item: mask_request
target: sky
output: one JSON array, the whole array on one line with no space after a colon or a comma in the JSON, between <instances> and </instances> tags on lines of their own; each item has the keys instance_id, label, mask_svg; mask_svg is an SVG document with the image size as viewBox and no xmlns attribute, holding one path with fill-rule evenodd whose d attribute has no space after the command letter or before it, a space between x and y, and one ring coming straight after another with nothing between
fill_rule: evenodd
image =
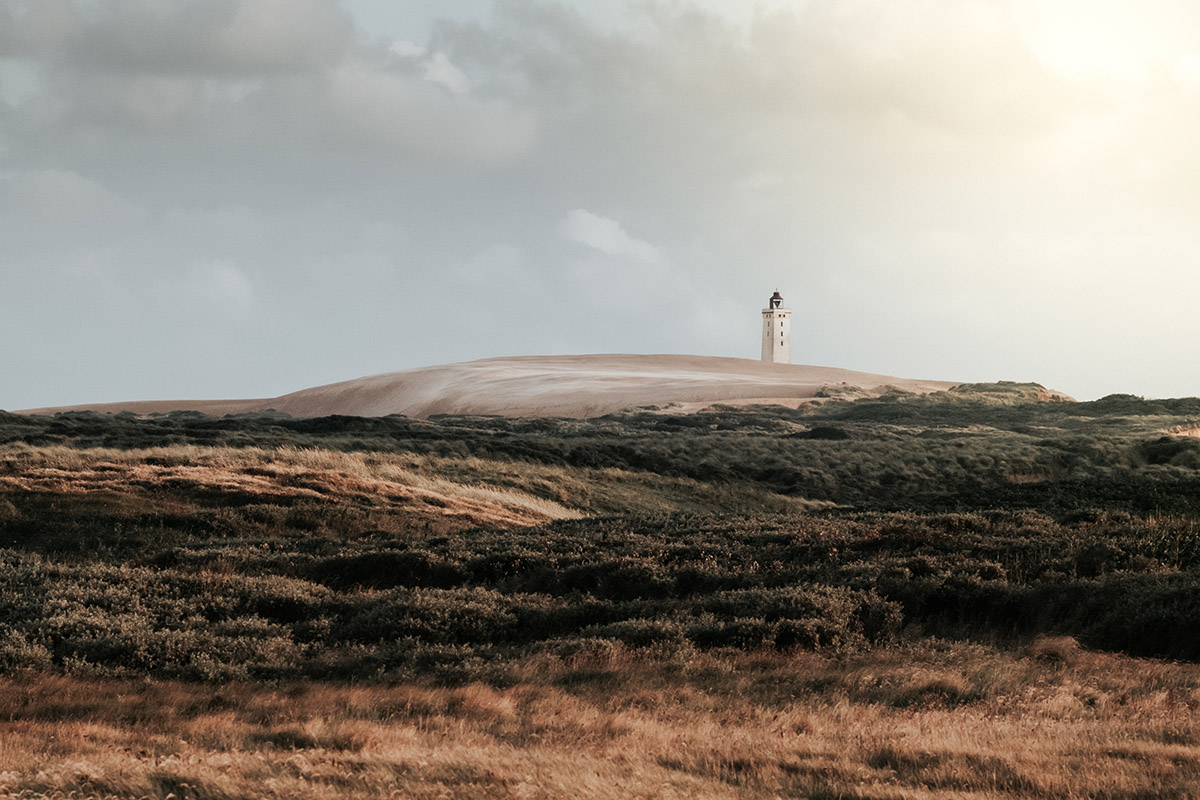
<instances>
[{"instance_id":1,"label":"sky","mask_svg":"<svg viewBox=\"0 0 1200 800\"><path fill-rule=\"evenodd\" d=\"M1154 397L1200 396L1200 7L1192 0L650 0L587 2L495 0L0 0L0 409L125 400L268 397L324 383L433 364L517 354L678 353L756 358L765 299L778 288L793 311L793 362L924 379L1036 381L1084 400L1118 392Z\"/></svg>"}]
</instances>

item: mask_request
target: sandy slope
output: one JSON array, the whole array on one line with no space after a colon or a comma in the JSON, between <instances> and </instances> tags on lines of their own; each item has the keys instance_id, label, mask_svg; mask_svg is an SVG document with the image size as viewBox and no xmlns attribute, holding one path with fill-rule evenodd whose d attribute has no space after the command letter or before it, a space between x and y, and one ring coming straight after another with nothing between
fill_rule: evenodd
<instances>
[{"instance_id":1,"label":"sandy slope","mask_svg":"<svg viewBox=\"0 0 1200 800\"><path fill-rule=\"evenodd\" d=\"M636 406L677 404L683 410L694 410L716 403L731 404L776 403L794 405L814 397L821 387L845 383L877 394L889 385L915 392L939 391L956 385L950 382L904 379L824 367L772 364L743 359L675 355L586 355L578 356L528 356L491 359L401 371L316 387L269 399L218 401L146 401L25 410L34 413L87 409L105 412L131 411L137 413L194 410L216 415L274 409L302 418L334 414L379 416L396 413L420 418L442 413L520 416L556 416L586 418Z\"/></svg>"}]
</instances>

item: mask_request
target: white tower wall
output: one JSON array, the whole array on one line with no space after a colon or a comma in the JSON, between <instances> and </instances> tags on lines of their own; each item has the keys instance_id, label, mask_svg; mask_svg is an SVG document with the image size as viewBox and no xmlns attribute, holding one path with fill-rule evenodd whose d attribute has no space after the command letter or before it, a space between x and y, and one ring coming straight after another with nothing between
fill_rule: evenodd
<instances>
[{"instance_id":1,"label":"white tower wall","mask_svg":"<svg viewBox=\"0 0 1200 800\"><path fill-rule=\"evenodd\" d=\"M762 351L761 361L771 363L791 363L790 325L791 311L777 306L773 301L768 308L762 310L763 320Z\"/></svg>"}]
</instances>

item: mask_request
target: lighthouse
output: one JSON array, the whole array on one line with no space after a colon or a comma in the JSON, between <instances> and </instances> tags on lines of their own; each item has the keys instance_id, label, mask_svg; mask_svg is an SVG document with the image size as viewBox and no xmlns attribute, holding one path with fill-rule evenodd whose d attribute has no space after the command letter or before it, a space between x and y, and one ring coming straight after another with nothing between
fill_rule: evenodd
<instances>
[{"instance_id":1,"label":"lighthouse","mask_svg":"<svg viewBox=\"0 0 1200 800\"><path fill-rule=\"evenodd\" d=\"M791 311L784 307L783 299L777 289L769 299L767 308L762 309L763 325L761 361L769 363L791 363L790 340L790 321Z\"/></svg>"}]
</instances>

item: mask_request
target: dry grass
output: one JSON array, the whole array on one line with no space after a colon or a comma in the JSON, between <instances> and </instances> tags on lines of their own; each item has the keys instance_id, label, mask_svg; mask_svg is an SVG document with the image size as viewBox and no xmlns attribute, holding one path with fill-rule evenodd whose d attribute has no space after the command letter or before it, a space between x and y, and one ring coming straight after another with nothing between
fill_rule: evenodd
<instances>
[{"instance_id":1,"label":"dry grass","mask_svg":"<svg viewBox=\"0 0 1200 800\"><path fill-rule=\"evenodd\" d=\"M1200 790L1200 668L1092 654L1060 641L1038 643L1022 657L978 647L883 651L842 664L814 656L699 656L671 662L648 661L611 646L565 659L545 657L514 666L507 689L478 684L455 688L416 685L352 687L306 684L274 688L246 685L205 686L151 682L90 681L33 675L0 681L0 797L229 798L238 797L673 798L845 797L849 798L1192 797Z\"/></svg>"},{"instance_id":2,"label":"dry grass","mask_svg":"<svg viewBox=\"0 0 1200 800\"><path fill-rule=\"evenodd\" d=\"M287 504L295 501L342 503L384 508L412 517L434 516L457 523L453 527L533 525L556 519L573 519L596 513L747 511L800 512L824 505L744 487L722 487L690 480L617 470L553 467L522 462L444 458L405 453L345 452L324 449L207 447L191 445L125 450L101 448L31 447L20 444L0 447L0 504L8 492L35 491L68 495L108 496L135 493L137 498L161 506L167 494L221 501L237 496L243 502Z\"/></svg>"},{"instance_id":3,"label":"dry grass","mask_svg":"<svg viewBox=\"0 0 1200 800\"><path fill-rule=\"evenodd\" d=\"M388 459L382 456L314 449L210 448L190 445L134 450L11 447L0 450L0 493L28 491L51 492L63 495L107 495L135 493L160 503L164 492L217 499L234 495L257 502L281 504L298 500L334 503L354 503L403 511L407 515L427 515L458 520L461 528L479 525L504 526L532 525L555 519L579 518L584 514L557 501L516 489L478 483L459 483L411 468L403 457Z\"/></svg>"}]
</instances>

